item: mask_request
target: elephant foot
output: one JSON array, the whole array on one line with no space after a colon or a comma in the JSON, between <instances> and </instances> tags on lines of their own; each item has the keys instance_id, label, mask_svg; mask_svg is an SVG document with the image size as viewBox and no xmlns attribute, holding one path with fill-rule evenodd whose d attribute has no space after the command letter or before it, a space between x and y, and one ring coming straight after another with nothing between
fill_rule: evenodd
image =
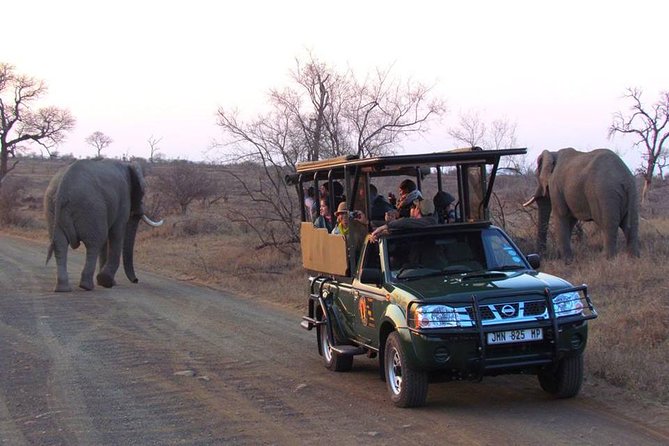
<instances>
[{"instance_id":1,"label":"elephant foot","mask_svg":"<svg viewBox=\"0 0 669 446\"><path fill-rule=\"evenodd\" d=\"M72 292L72 288L68 285L70 284L61 284L59 283L54 290L54 292Z\"/></svg>"},{"instance_id":2,"label":"elephant foot","mask_svg":"<svg viewBox=\"0 0 669 446\"><path fill-rule=\"evenodd\" d=\"M116 285L114 278L104 273L99 273L96 277L97 283L101 286L106 288L110 288Z\"/></svg>"},{"instance_id":3,"label":"elephant foot","mask_svg":"<svg viewBox=\"0 0 669 446\"><path fill-rule=\"evenodd\" d=\"M87 291L90 291L94 289L94 285L92 281L93 280L81 280L79 286L81 288Z\"/></svg>"}]
</instances>

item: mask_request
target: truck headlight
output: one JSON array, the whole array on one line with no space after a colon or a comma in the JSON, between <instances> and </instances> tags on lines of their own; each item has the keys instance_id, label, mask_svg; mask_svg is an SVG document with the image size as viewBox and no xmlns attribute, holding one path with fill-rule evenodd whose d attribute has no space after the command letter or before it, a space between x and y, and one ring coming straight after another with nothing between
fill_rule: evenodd
<instances>
[{"instance_id":1,"label":"truck headlight","mask_svg":"<svg viewBox=\"0 0 669 446\"><path fill-rule=\"evenodd\" d=\"M560 317L578 315L582 314L583 308L583 304L581 300L581 297L578 292L568 292L557 295L553 299L553 305L556 316Z\"/></svg>"},{"instance_id":2,"label":"truck headlight","mask_svg":"<svg viewBox=\"0 0 669 446\"><path fill-rule=\"evenodd\" d=\"M408 322L410 327L419 329L455 328L460 327L469 327L473 326L472 321L465 308L455 308L444 305L417 305L411 308L411 314Z\"/></svg>"}]
</instances>

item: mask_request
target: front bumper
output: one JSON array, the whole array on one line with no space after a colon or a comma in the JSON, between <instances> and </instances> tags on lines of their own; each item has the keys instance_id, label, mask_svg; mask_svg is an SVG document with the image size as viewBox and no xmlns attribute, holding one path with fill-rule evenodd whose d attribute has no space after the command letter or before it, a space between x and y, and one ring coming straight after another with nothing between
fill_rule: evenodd
<instances>
[{"instance_id":1,"label":"front bumper","mask_svg":"<svg viewBox=\"0 0 669 446\"><path fill-rule=\"evenodd\" d=\"M564 357L581 354L585 349L587 341L587 320L596 318L597 314L587 293L587 287L581 286L559 290L553 293L545 290L546 314L533 320L504 324L486 324L482 321L481 310L484 300L474 296L471 301L472 311L476 316L474 326L466 328L421 330L411 329L401 330L401 338L405 345L405 351L410 352L408 359L411 365L419 369L438 372L447 378L460 379L479 379L485 375L491 375L513 373L533 373L540 368L555 364ZM553 310L552 296L570 291L582 292L584 307L583 314L558 318ZM503 344L489 344L487 334L492 332L541 328L544 339L532 341ZM504 299L511 296L498 296L494 299Z\"/></svg>"}]
</instances>

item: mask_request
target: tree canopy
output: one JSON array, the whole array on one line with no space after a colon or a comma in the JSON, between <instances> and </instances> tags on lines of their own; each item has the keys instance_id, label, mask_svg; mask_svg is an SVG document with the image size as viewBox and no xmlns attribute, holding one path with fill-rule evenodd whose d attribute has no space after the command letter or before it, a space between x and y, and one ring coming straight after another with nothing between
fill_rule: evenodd
<instances>
[{"instance_id":1,"label":"tree canopy","mask_svg":"<svg viewBox=\"0 0 669 446\"><path fill-rule=\"evenodd\" d=\"M614 116L609 132L610 138L617 133L631 135L634 141L634 146L640 149L645 163L640 170L644 178L644 187L642 193L642 201L643 203L652 184L654 172L666 153L666 145L669 138L669 92L662 92L658 100L651 106L644 105L641 98L642 90L638 88L628 88L624 97L630 101L631 105L628 113L617 112Z\"/></svg>"},{"instance_id":2,"label":"tree canopy","mask_svg":"<svg viewBox=\"0 0 669 446\"><path fill-rule=\"evenodd\" d=\"M222 129L223 139L217 147L223 151L223 158L226 163L252 162L257 164L262 174L252 179L245 177L236 178L252 201L266 203L271 208L270 212L285 224L285 232L290 240L298 240L295 220L300 210L290 205L294 200L294 191L289 190L282 180L287 171L293 171L297 163L346 155L365 157L393 153L404 137L426 131L429 121L445 113L444 101L432 95L431 88L412 80L402 80L393 76L391 69L377 69L367 76L359 77L350 70L339 70L320 61L309 54L305 61L297 60L295 68L290 72L291 84L270 90L268 96L268 111L249 119L241 119L238 111L220 107L217 114L217 124Z\"/></svg>"},{"instance_id":3,"label":"tree canopy","mask_svg":"<svg viewBox=\"0 0 669 446\"><path fill-rule=\"evenodd\" d=\"M52 149L64 139L67 133L74 128L75 120L68 110L52 106L37 108L37 103L47 92L47 85L42 81L27 75L17 73L14 66L6 63L0 63L0 185L4 177L15 167L16 162L10 165L9 159L16 157L18 151L22 148L22 144L38 144L50 154Z\"/></svg>"}]
</instances>

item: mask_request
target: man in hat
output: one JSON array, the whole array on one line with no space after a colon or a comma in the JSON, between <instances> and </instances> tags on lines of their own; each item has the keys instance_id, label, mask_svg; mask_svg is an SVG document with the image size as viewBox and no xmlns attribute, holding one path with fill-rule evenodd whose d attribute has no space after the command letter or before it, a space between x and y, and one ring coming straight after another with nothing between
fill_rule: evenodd
<instances>
[{"instance_id":1,"label":"man in hat","mask_svg":"<svg viewBox=\"0 0 669 446\"><path fill-rule=\"evenodd\" d=\"M354 254L356 261L364 242L365 238L368 233L368 221L364 213L360 211L348 211L345 200L339 204L335 213L338 222L331 232L333 234L337 234L344 235L346 239L349 252Z\"/></svg>"}]
</instances>

